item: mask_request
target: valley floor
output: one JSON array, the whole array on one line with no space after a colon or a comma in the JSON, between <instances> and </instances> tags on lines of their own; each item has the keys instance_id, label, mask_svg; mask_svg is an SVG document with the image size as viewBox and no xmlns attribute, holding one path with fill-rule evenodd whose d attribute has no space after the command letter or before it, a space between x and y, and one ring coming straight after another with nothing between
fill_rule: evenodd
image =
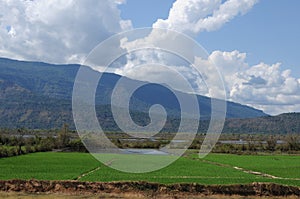
<instances>
[{"instance_id":1,"label":"valley floor","mask_svg":"<svg viewBox=\"0 0 300 199\"><path fill-rule=\"evenodd\" d=\"M37 187L47 187L46 190L42 190L32 191L32 193L47 193L62 187L64 191L57 193L62 193L72 187L76 190L80 187L85 187L101 186L103 190L107 190L106 186L116 186L119 192L112 190L104 193L99 192L103 198L114 198L111 194L116 193L122 198L127 198L129 193L129 198L146 198L151 196L151 194L160 194L162 198L172 197L176 194L194 192L193 197L198 197L198 193L203 195L228 194L240 194L256 196L258 195L269 196L267 195L278 196L295 195L300 196L300 155L241 155L219 154L211 154L201 160L197 154L192 151L191 152L165 168L154 172L135 174L118 171L108 167L118 162L110 160L111 156L107 156L107 164L103 164L96 160L91 154L83 153L42 152L0 159L0 190L5 191L22 191L22 186ZM38 198L51 198L51 195L38 195ZM94 194L97 189L84 193ZM82 197L79 195L70 195L71 198ZM15 193L3 192L8 196ZM25 194L24 198L29 198L32 196ZM120 192L124 188L127 192ZM58 183L57 187L52 183ZM170 191L173 195L167 195ZM58 195L52 195L56 199ZM152 156L146 155L148 158ZM164 158L167 156L160 156Z\"/></svg>"}]
</instances>

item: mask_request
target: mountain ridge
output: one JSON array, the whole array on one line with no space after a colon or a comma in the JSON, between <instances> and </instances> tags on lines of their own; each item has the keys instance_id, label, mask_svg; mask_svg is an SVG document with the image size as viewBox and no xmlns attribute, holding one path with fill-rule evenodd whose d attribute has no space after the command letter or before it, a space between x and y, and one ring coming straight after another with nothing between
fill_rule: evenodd
<instances>
[{"instance_id":1,"label":"mountain ridge","mask_svg":"<svg viewBox=\"0 0 300 199\"><path fill-rule=\"evenodd\" d=\"M71 104L73 87L75 78L80 65L76 64L51 64L40 62L19 61L5 58L0 58L0 127L4 127L21 126L33 128L59 128L63 122L72 123L72 108ZM165 107L168 113L173 118L178 118L180 114L180 108L177 101L165 87L151 83L150 84L136 91L132 97L130 102L131 104L130 108L134 115L143 115L146 119L140 123L144 123L148 120L148 111L151 105L158 103ZM110 97L114 86L122 76L110 73L102 73L102 77L97 89L96 98L96 104L100 113L107 112L110 107ZM227 102L227 118L254 118L268 115L259 110L247 106L233 102ZM200 113L203 119L210 119L210 98L198 95L197 97L200 107ZM135 83L138 81L127 78L125 80ZM100 73L90 68L88 69L95 73ZM157 95L158 91L160 96L156 98L152 96ZM189 94L182 93L188 97ZM106 118L99 118L104 120Z\"/></svg>"}]
</instances>

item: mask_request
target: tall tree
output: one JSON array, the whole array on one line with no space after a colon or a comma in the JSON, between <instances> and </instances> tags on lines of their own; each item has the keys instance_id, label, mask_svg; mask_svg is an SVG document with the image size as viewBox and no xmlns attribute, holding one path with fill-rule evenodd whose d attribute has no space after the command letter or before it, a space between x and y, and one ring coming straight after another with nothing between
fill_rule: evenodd
<instances>
[{"instance_id":1,"label":"tall tree","mask_svg":"<svg viewBox=\"0 0 300 199\"><path fill-rule=\"evenodd\" d=\"M62 127L58 134L58 147L62 148L67 146L68 145L70 140L69 129L69 125L65 123Z\"/></svg>"}]
</instances>

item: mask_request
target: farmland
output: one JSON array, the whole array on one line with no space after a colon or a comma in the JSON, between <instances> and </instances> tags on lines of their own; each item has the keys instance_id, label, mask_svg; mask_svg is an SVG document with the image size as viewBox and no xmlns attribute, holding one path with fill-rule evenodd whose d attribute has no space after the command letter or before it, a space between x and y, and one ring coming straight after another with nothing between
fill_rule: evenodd
<instances>
[{"instance_id":1,"label":"farmland","mask_svg":"<svg viewBox=\"0 0 300 199\"><path fill-rule=\"evenodd\" d=\"M165 184L182 183L197 183L209 185L216 184L246 184L254 182L271 182L288 185L300 186L300 156L278 155L245 155L241 156L237 155L213 154L208 155L205 159L198 159L197 154L193 154L180 158L175 162L167 167L157 171L139 174L126 173L115 170L99 162L91 155L87 153L42 152L44 153L36 153L13 157L0 159L0 180L17 179L59 180L97 181L105 182L116 181L144 181L161 183ZM246 171L261 172L259 173L251 173Z\"/></svg>"},{"instance_id":2,"label":"farmland","mask_svg":"<svg viewBox=\"0 0 300 199\"><path fill-rule=\"evenodd\" d=\"M14 179L28 179L51 180L60 180L73 179L77 177L81 173L92 169L99 164L92 156L86 153L34 153L31 154L0 159L0 171L1 169L0 178L1 180Z\"/></svg>"}]
</instances>

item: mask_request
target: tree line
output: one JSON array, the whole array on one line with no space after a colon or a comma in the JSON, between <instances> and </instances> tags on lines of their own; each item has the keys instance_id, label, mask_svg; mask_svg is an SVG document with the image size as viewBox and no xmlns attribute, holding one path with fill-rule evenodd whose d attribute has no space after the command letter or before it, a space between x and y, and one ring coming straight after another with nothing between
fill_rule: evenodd
<instances>
[{"instance_id":1,"label":"tree line","mask_svg":"<svg viewBox=\"0 0 300 199\"><path fill-rule=\"evenodd\" d=\"M300 154L300 135L296 134L287 134L285 135L278 136L274 135L270 135L264 140L257 140L254 138L255 137L250 135L249 138L245 144L225 144L217 143L213 150L214 153L218 153L243 154L248 154L271 153L281 153L296 154ZM278 143L278 137L280 137L280 139L281 143Z\"/></svg>"},{"instance_id":2,"label":"tree line","mask_svg":"<svg viewBox=\"0 0 300 199\"><path fill-rule=\"evenodd\" d=\"M64 124L61 129L54 132L47 132L42 136L38 133L33 133L26 129L22 128L14 130L6 130L4 129L0 130L0 157L8 157L31 153L37 152L54 151L66 151L87 152L87 150L75 131L70 131L68 124ZM222 134L219 142L214 147L212 152L217 153L246 154L271 153L296 153L300 154L300 134L228 134ZM153 139L133 139L129 135L122 133L106 133L106 135L114 144L120 148L147 148L158 149L168 145L175 135L174 133L161 133ZM198 133L189 148L190 149L200 149L206 133ZM230 140L234 141L243 140L243 144L227 143L222 143L222 140ZM31 137L27 137L30 133ZM278 141L282 141L279 144Z\"/></svg>"},{"instance_id":3,"label":"tree line","mask_svg":"<svg viewBox=\"0 0 300 199\"><path fill-rule=\"evenodd\" d=\"M23 128L18 129L14 135L0 134L0 157L10 157L20 155L37 152L43 152L56 150L59 151L65 150L72 151L85 152L87 151L79 138L71 139L70 131L68 125L64 124L62 128L58 131L57 135L53 136L49 135L45 137L40 136L36 135L29 137L25 137L29 131Z\"/></svg>"}]
</instances>

